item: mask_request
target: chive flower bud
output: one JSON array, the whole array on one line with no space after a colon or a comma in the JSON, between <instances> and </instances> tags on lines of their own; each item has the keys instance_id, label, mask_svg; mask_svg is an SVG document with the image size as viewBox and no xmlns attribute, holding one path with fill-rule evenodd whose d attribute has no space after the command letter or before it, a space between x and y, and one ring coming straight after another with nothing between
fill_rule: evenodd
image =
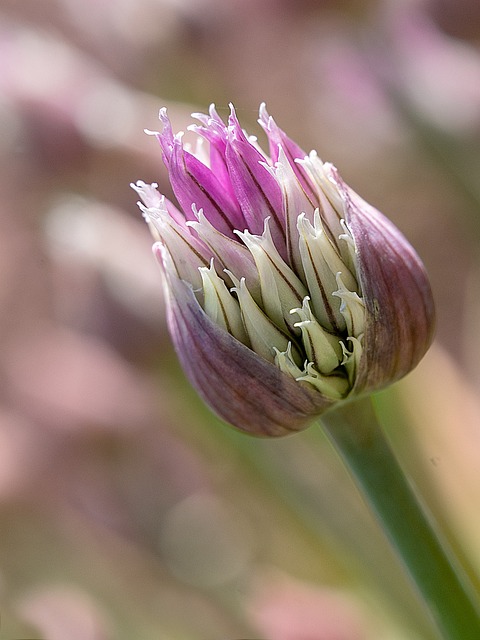
<instances>
[{"instance_id":1,"label":"chive flower bud","mask_svg":"<svg viewBox=\"0 0 480 640\"><path fill-rule=\"evenodd\" d=\"M194 150L183 143L183 133L174 134L165 109L159 111L164 130L156 133L179 208L157 192L157 185L139 181L132 186L141 198L140 207L156 241L152 248L164 271L168 325L176 351L190 381L213 410L226 421L254 435L277 436L304 428L316 417L338 403L385 387L413 369L429 347L433 335L434 311L431 291L424 267L412 247L393 224L346 185L333 165L322 162L314 150L307 154L280 129L261 104L259 121L269 140L268 154L241 128L233 106L226 125L212 105L208 114L192 114L199 123L189 127L208 147L208 151L199 143Z\"/></svg>"}]
</instances>

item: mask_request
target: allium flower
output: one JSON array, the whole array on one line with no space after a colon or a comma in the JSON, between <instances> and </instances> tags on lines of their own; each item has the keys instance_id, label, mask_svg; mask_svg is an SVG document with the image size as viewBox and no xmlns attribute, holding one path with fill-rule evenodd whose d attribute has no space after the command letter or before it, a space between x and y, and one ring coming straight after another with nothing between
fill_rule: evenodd
<instances>
[{"instance_id":1,"label":"allium flower","mask_svg":"<svg viewBox=\"0 0 480 640\"><path fill-rule=\"evenodd\" d=\"M179 209L156 191L157 185L139 181L133 186L144 202L139 204L156 240L153 249L165 272L168 323L174 344L188 377L209 405L224 419L248 433L275 436L298 430L336 403L376 390L404 376L419 362L432 338L434 312L430 288L420 259L399 231L382 215L345 184L331 164L322 162L314 151L307 155L279 128L261 104L259 122L266 133L270 147L268 156L242 129L232 108L226 125L211 105L208 115L194 114L199 123L190 127L200 138L194 151L182 143L182 133L174 135L165 108L159 112L164 131L156 133ZM199 142L208 142L208 153Z\"/></svg>"}]
</instances>

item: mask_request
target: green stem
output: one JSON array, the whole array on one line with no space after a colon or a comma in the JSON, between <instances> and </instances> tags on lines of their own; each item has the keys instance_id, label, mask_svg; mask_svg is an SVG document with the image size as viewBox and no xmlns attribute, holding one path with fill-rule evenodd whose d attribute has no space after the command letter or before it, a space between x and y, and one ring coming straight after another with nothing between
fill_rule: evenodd
<instances>
[{"instance_id":1,"label":"green stem","mask_svg":"<svg viewBox=\"0 0 480 640\"><path fill-rule=\"evenodd\" d=\"M378 422L370 398L347 403L324 415L321 420L327 434L354 477L365 498L376 515L428 609L444 640L480 640L480 608L473 591L453 555L440 540L432 519L418 499L397 461Z\"/></svg>"}]
</instances>

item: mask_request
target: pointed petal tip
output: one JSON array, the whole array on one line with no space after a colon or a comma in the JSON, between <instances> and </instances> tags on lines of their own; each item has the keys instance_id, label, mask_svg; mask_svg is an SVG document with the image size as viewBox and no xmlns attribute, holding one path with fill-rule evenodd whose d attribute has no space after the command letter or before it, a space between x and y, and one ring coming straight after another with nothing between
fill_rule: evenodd
<instances>
[{"instance_id":1,"label":"pointed petal tip","mask_svg":"<svg viewBox=\"0 0 480 640\"><path fill-rule=\"evenodd\" d=\"M231 102L229 105L230 109L230 113L228 117L228 125L227 130L228 136L230 141L234 140L237 138L243 138L243 131L237 116L235 108Z\"/></svg>"},{"instance_id":2,"label":"pointed petal tip","mask_svg":"<svg viewBox=\"0 0 480 640\"><path fill-rule=\"evenodd\" d=\"M155 241L152 246L152 252L154 256L158 262L165 270L170 269L175 274L175 269L171 255L166 246L160 241Z\"/></svg>"},{"instance_id":3,"label":"pointed petal tip","mask_svg":"<svg viewBox=\"0 0 480 640\"><path fill-rule=\"evenodd\" d=\"M140 197L145 206L149 208L158 208L162 206L165 197L158 192L158 183L146 183L141 180L139 180L134 183L130 183L130 186ZM143 212L142 204L137 202L137 204Z\"/></svg>"},{"instance_id":4,"label":"pointed petal tip","mask_svg":"<svg viewBox=\"0 0 480 640\"><path fill-rule=\"evenodd\" d=\"M267 110L266 102L262 102L259 107L259 115L258 120L257 120L260 125L265 128L268 129L270 124L271 118Z\"/></svg>"},{"instance_id":5,"label":"pointed petal tip","mask_svg":"<svg viewBox=\"0 0 480 640\"><path fill-rule=\"evenodd\" d=\"M173 138L173 132L169 116L168 115L166 107L162 107L159 111L158 117L163 126L162 130L161 135L163 134L168 135L169 138Z\"/></svg>"}]
</instances>

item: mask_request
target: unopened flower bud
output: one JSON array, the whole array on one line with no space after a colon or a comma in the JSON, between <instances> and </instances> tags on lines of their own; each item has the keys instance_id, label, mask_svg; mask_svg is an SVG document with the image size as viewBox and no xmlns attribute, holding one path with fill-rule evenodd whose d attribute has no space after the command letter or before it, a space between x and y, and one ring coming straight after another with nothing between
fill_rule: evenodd
<instances>
[{"instance_id":1,"label":"unopened flower bud","mask_svg":"<svg viewBox=\"0 0 480 640\"><path fill-rule=\"evenodd\" d=\"M434 311L430 287L421 261L405 238L386 218L348 187L331 164L322 162L314 151L306 155L276 124L262 104L259 120L269 139L270 157L241 129L233 107L226 125L212 106L208 115L194 114L201 124L189 127L209 143L209 156L197 154L183 146L181 135L174 135L165 110L160 110L163 131L157 135L180 211L156 191L156 185L132 184L142 200L139 204L155 238L154 251L164 270L169 330L187 376L205 400L222 418L241 429L257 435L281 435L304 428L311 420L339 402L383 388L412 370L428 349L433 335Z\"/></svg>"}]
</instances>

